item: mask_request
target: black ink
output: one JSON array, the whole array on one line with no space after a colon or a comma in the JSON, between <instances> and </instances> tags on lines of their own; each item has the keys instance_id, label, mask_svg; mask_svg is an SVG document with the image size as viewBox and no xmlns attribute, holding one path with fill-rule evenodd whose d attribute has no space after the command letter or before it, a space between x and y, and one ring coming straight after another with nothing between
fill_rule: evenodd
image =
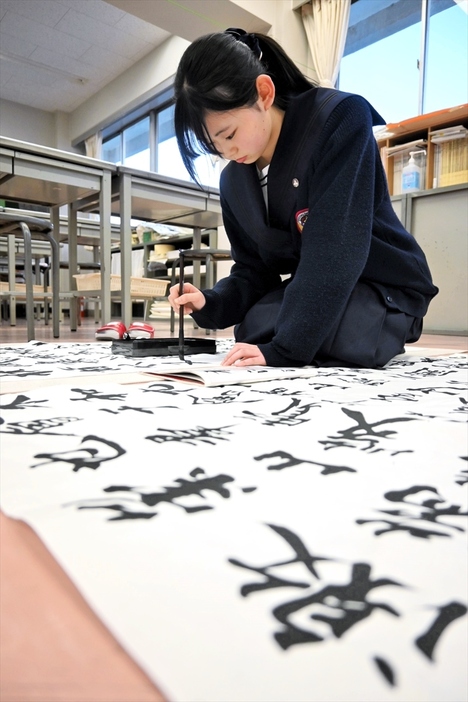
<instances>
[{"instance_id":1,"label":"black ink","mask_svg":"<svg viewBox=\"0 0 468 702\"><path fill-rule=\"evenodd\" d=\"M396 686L396 679L393 670L389 664L383 659L377 656L376 655L373 659L379 669L379 671L383 674L387 681L391 686Z\"/></svg>"},{"instance_id":2,"label":"black ink","mask_svg":"<svg viewBox=\"0 0 468 702\"><path fill-rule=\"evenodd\" d=\"M247 410L243 410L243 415L250 419L262 421L260 422L267 426L296 426L311 420L304 417L313 407L320 407L319 403L313 402L302 404L299 399L294 398L285 409L267 415L257 414Z\"/></svg>"},{"instance_id":3,"label":"black ink","mask_svg":"<svg viewBox=\"0 0 468 702\"><path fill-rule=\"evenodd\" d=\"M73 466L73 471L76 472L83 468L88 468L94 470L100 467L102 463L111 461L127 453L123 448L116 443L93 435L86 435L81 442L82 447L73 451L67 451L55 453L46 453L36 454L33 458L47 458L45 462L31 466L33 468L55 463L67 463ZM93 442L97 446L83 447L86 442ZM106 448L111 449L111 451L106 453Z\"/></svg>"},{"instance_id":4,"label":"black ink","mask_svg":"<svg viewBox=\"0 0 468 702\"><path fill-rule=\"evenodd\" d=\"M282 566L287 566L296 563L303 563L307 570L318 579L319 577L315 568L315 562L330 560L326 558L310 554L302 541L292 532L286 528L269 524L267 525L281 536L291 546L297 557L265 566L259 567L249 566L236 559L228 559L229 562L239 567L254 571L264 576L267 579L261 583L255 583L242 586L241 590L241 594L244 598L253 592L274 588L286 586L302 588L307 588L311 584L308 582L300 582L283 579L269 572L269 569L276 569Z\"/></svg>"},{"instance_id":5,"label":"black ink","mask_svg":"<svg viewBox=\"0 0 468 702\"><path fill-rule=\"evenodd\" d=\"M226 488L226 484L234 482L234 478L228 475L222 474L210 477L205 477L205 471L201 468L194 468L189 475L195 480L188 480L181 478L174 481L178 485L165 487L162 492L145 492L129 485L113 485L104 489L104 493L127 493L129 498L119 497L119 502L110 503L101 499L93 500L91 504L78 503L78 509L107 509L119 512L118 516L112 517L109 521L144 518L148 519L159 514L154 510L150 509L144 512L134 510L131 506L136 505L140 508L142 504L149 508L162 504L167 503L180 508L188 514L215 509L211 504L201 504L194 506L188 506L178 502L182 498L195 496L205 501L204 492L213 492L225 499L232 497L230 491ZM253 492L256 487L240 488L245 493Z\"/></svg>"},{"instance_id":6,"label":"black ink","mask_svg":"<svg viewBox=\"0 0 468 702\"><path fill-rule=\"evenodd\" d=\"M334 637L339 638L352 627L378 609L396 616L401 616L394 608L385 603L368 601L367 596L372 590L389 585L403 587L400 583L388 578L370 580L371 566L366 563L354 563L352 568L350 581L344 585L327 585L303 597L288 601L274 608L273 615L283 626L282 630L274 634L274 638L283 650L300 643L316 643L324 640L324 636L317 632L297 625L295 615L302 610L312 608L312 613L307 617L314 622L326 623ZM253 571L265 577L263 582L244 585L241 589L241 595L245 597L252 593L274 588L287 587L305 588L316 587L316 581L321 579L315 567L316 562L332 560L325 557L313 556L298 536L286 528L269 524L270 528L282 537L292 548L296 555L292 559L258 567L246 565L237 559L228 559L231 564ZM312 577L312 584L309 577L307 582L292 581L278 576L278 568L301 562ZM328 608L330 614L323 614L324 608Z\"/></svg>"},{"instance_id":7,"label":"black ink","mask_svg":"<svg viewBox=\"0 0 468 702\"><path fill-rule=\"evenodd\" d=\"M83 396L76 398L71 398L71 401L83 401L85 402L93 400L114 401L121 401L125 399L127 393L113 393L107 394L95 389L90 389L72 388L72 391Z\"/></svg>"},{"instance_id":8,"label":"black ink","mask_svg":"<svg viewBox=\"0 0 468 702\"><path fill-rule=\"evenodd\" d=\"M338 432L338 436L331 436L328 441L319 441L324 445L326 450L339 447L346 447L359 448L363 451L377 452L384 450L377 447L380 439L387 439L396 435L395 431L384 429L376 432L376 428L384 425L393 423L415 421L415 418L402 417L398 418L390 418L379 421L372 424L368 422L360 411L351 410L346 408L341 408L344 413L356 422L356 425Z\"/></svg>"},{"instance_id":9,"label":"black ink","mask_svg":"<svg viewBox=\"0 0 468 702\"><path fill-rule=\"evenodd\" d=\"M399 617L399 612L387 604L367 601L366 597L371 590L389 585L402 586L397 582L384 577L373 581L370 578L371 567L365 563L357 563L352 565L352 574L351 581L345 585L330 585L323 588L319 591L303 598L288 602L275 608L272 614L285 626L282 631L275 634L275 639L284 650L295 644L322 641L323 637L313 632L307 631L297 626L289 618L303 608L313 605L320 605L319 610L325 606L330 609L330 615L318 613L310 615L310 619L327 623L335 638L340 638L353 626L370 615L373 611L378 609Z\"/></svg>"},{"instance_id":10,"label":"black ink","mask_svg":"<svg viewBox=\"0 0 468 702\"><path fill-rule=\"evenodd\" d=\"M1 408L3 410L21 410L31 408L36 408L40 406L44 403L48 403L48 399L38 400L31 400L28 396L22 395L18 395L7 405L2 405Z\"/></svg>"},{"instance_id":11,"label":"black ink","mask_svg":"<svg viewBox=\"0 0 468 702\"><path fill-rule=\"evenodd\" d=\"M376 536L397 531L406 531L413 536L427 539L433 536L446 537L450 535L442 531L451 529L462 532L466 531L461 527L438 521L441 517L446 516L455 517L466 516L468 512L462 512L460 505L452 505L445 507L440 507L445 501L434 487L425 485L418 485L407 489L387 492L384 496L388 501L401 503L406 506L416 507L414 515L409 513L407 508L396 510L379 510L381 514L389 515L391 519L359 519L355 522L360 525L367 523L380 522L388 526L374 532ZM423 499L420 501L408 500L408 496L429 492L437 496L436 498ZM414 524L416 522L427 522L438 525L438 530L428 528L424 525Z\"/></svg>"},{"instance_id":12,"label":"black ink","mask_svg":"<svg viewBox=\"0 0 468 702\"><path fill-rule=\"evenodd\" d=\"M321 474L327 475L342 472L356 472L356 470L343 465L336 465L296 458L291 454L284 451L275 451L275 452L254 457L254 460L258 461L266 459L272 459L276 458L280 459L284 459L284 462L274 465L269 465L266 470L282 470L306 463L323 467Z\"/></svg>"},{"instance_id":13,"label":"black ink","mask_svg":"<svg viewBox=\"0 0 468 702\"><path fill-rule=\"evenodd\" d=\"M182 429L178 430L174 429L157 428L161 433L145 437L147 439L160 444L170 442L186 443L191 445L195 445L199 442L206 443L213 445L220 441L228 441L234 432L228 430L231 426L216 427L212 428L198 426L192 429Z\"/></svg>"},{"instance_id":14,"label":"black ink","mask_svg":"<svg viewBox=\"0 0 468 702\"><path fill-rule=\"evenodd\" d=\"M433 657L434 649L440 637L444 631L453 621L467 613L467 607L457 602L452 602L444 606L438 608L439 613L427 632L416 639L415 644L430 660L434 660Z\"/></svg>"},{"instance_id":15,"label":"black ink","mask_svg":"<svg viewBox=\"0 0 468 702\"><path fill-rule=\"evenodd\" d=\"M5 423L5 428L0 433L16 435L48 435L73 436L73 434L63 434L62 432L52 431L52 429L64 426L72 422L83 421L77 417L55 417L53 418L32 420L20 422Z\"/></svg>"}]
</instances>

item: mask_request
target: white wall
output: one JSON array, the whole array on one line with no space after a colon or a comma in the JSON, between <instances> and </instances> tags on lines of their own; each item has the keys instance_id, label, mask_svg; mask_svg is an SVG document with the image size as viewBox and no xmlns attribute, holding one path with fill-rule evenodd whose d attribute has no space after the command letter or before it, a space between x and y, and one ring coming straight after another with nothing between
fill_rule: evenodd
<instances>
[{"instance_id":1,"label":"white wall","mask_svg":"<svg viewBox=\"0 0 468 702\"><path fill-rule=\"evenodd\" d=\"M0 133L3 136L29 142L42 144L51 147L55 147L56 129L54 113L40 110L5 100L1 100L0 105Z\"/></svg>"},{"instance_id":2,"label":"white wall","mask_svg":"<svg viewBox=\"0 0 468 702\"><path fill-rule=\"evenodd\" d=\"M313 80L317 79L316 74L312 66L311 56L305 31L303 25L300 11L292 11L292 0L230 0L232 2L271 24L271 28L268 34L277 41L305 75Z\"/></svg>"},{"instance_id":3,"label":"white wall","mask_svg":"<svg viewBox=\"0 0 468 702\"><path fill-rule=\"evenodd\" d=\"M87 136L103 124L108 123L111 119L116 119L137 106L157 93L158 87L169 79L175 74L178 64L183 53L189 44L186 40L173 36L156 49L110 83L70 114L70 135L71 141Z\"/></svg>"}]
</instances>

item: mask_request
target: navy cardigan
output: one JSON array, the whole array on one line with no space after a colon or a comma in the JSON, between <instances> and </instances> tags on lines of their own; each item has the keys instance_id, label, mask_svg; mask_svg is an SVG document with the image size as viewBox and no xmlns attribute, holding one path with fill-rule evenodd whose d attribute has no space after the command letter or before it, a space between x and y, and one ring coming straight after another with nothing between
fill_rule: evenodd
<instances>
[{"instance_id":1,"label":"navy cardigan","mask_svg":"<svg viewBox=\"0 0 468 702\"><path fill-rule=\"evenodd\" d=\"M280 275L293 274L285 292L273 340L259 346L269 366L301 365L310 363L344 308L357 282L366 281L381 291L384 302L414 317L424 317L431 298L439 291L432 283L425 255L413 237L404 228L392 208L386 179L372 127L384 122L368 102L361 97L323 88L314 88L290 100L268 175L268 214L263 199L255 164L247 165L230 162L221 174L220 195L224 222L234 262L230 275L217 283L212 290L203 290L207 305L192 316L200 327L221 329L241 322L252 305L281 282Z\"/></svg>"}]
</instances>

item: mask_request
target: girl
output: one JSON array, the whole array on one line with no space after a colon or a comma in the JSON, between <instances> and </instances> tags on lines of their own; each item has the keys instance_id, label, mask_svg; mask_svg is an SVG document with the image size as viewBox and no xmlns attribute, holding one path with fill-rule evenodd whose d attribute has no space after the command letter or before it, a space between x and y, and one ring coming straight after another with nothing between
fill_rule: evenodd
<instances>
[{"instance_id":1,"label":"girl","mask_svg":"<svg viewBox=\"0 0 468 702\"><path fill-rule=\"evenodd\" d=\"M230 28L223 33L210 34L194 41L181 58L175 81L175 129L181 155L189 172L195 180L194 160L202 153L215 154L230 161L220 176L220 195L223 217L234 263L230 275L217 283L212 290L201 291L186 282L182 296L177 285L170 289L169 302L177 312L182 304L201 328L219 329L234 325L236 343L223 361L223 365L303 366L310 365L381 367L421 335L423 317L437 289L433 284L424 253L394 213L372 126L385 123L368 102L358 96L312 86L272 38Z\"/></svg>"}]
</instances>

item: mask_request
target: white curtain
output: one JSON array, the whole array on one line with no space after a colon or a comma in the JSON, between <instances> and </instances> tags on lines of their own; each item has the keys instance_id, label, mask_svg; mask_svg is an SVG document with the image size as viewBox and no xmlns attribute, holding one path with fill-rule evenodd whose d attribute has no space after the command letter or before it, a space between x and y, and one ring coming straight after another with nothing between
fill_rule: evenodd
<instances>
[{"instance_id":1,"label":"white curtain","mask_svg":"<svg viewBox=\"0 0 468 702\"><path fill-rule=\"evenodd\" d=\"M334 88L338 76L340 65L344 50L350 15L351 0L311 0L306 4L302 6L302 17L316 73L318 77L319 85L323 87Z\"/></svg>"},{"instance_id":2,"label":"white curtain","mask_svg":"<svg viewBox=\"0 0 468 702\"><path fill-rule=\"evenodd\" d=\"M93 158L99 159L101 157L102 139L101 133L98 132L88 137L85 141L86 156Z\"/></svg>"}]
</instances>

